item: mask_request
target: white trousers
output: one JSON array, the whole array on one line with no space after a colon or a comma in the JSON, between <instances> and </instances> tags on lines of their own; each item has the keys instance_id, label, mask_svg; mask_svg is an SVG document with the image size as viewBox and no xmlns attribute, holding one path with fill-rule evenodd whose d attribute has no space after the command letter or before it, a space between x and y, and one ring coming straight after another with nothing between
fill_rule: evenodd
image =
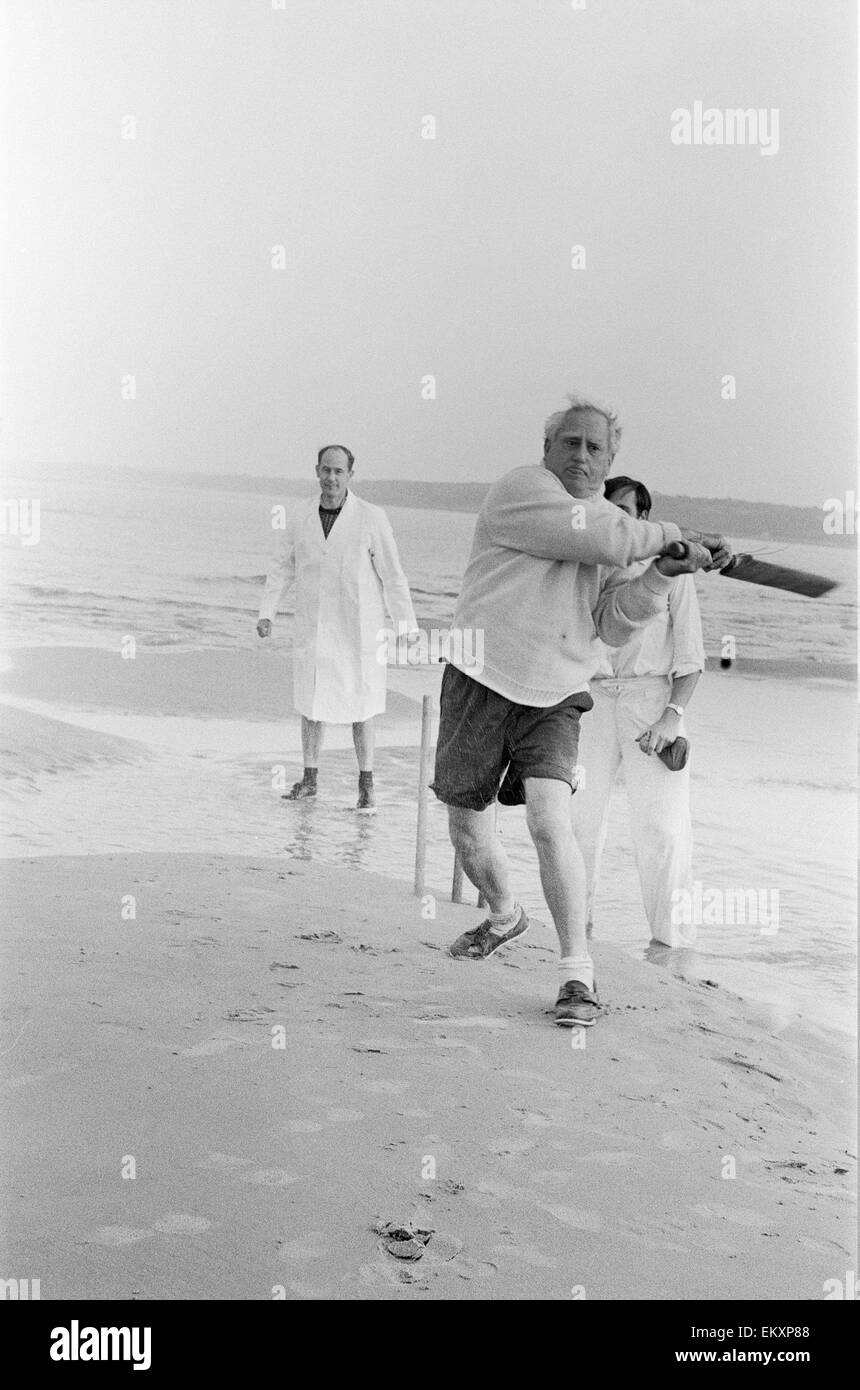
<instances>
[{"instance_id":1,"label":"white trousers","mask_svg":"<svg viewBox=\"0 0 860 1390\"><path fill-rule=\"evenodd\" d=\"M586 863L588 922L592 921L608 824L610 798L619 767L623 765L633 845L646 915L653 940L675 947L693 944L696 926L673 924L673 893L678 890L692 891L692 838L689 767L671 772L655 754L645 755L635 740L660 717L670 696L671 682L668 677L651 676L616 680L592 680L590 688L595 708L581 719L579 763L585 774L571 801L574 832Z\"/></svg>"}]
</instances>

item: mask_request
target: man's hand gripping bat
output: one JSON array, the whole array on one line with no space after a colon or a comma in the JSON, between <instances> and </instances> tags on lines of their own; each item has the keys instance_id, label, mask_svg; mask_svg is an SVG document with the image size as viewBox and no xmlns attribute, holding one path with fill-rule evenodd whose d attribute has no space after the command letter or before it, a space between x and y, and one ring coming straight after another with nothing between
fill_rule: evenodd
<instances>
[{"instance_id":1,"label":"man's hand gripping bat","mask_svg":"<svg viewBox=\"0 0 860 1390\"><path fill-rule=\"evenodd\" d=\"M733 554L722 537L695 532L685 532L685 542L670 542L664 553L665 557L680 560L691 542L708 549L711 559L709 565L693 564L690 569L718 569L723 576L766 587L774 588L813 598L819 597L837 587L837 581L812 573L770 563L747 553ZM676 571L665 570L665 572L688 572L686 565Z\"/></svg>"}]
</instances>

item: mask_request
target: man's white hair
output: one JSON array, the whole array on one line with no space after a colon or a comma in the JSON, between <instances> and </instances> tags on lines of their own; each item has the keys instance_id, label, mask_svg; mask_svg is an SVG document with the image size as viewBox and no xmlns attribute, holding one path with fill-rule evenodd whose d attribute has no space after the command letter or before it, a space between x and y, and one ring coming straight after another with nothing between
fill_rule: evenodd
<instances>
[{"instance_id":1,"label":"man's white hair","mask_svg":"<svg viewBox=\"0 0 860 1390\"><path fill-rule=\"evenodd\" d=\"M623 428L619 409L611 404L582 392L574 392L567 396L568 404L565 408L555 412L547 419L544 429L544 444L552 442L563 424L572 411L590 409L600 414L607 420L610 456L614 456L620 446Z\"/></svg>"}]
</instances>

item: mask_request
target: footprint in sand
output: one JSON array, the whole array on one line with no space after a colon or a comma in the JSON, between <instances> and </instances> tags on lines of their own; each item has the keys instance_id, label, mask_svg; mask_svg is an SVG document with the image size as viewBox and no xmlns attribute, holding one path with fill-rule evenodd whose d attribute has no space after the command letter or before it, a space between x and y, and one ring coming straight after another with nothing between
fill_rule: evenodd
<instances>
[{"instance_id":1,"label":"footprint in sand","mask_svg":"<svg viewBox=\"0 0 860 1390\"><path fill-rule=\"evenodd\" d=\"M107 1226L98 1228L83 1242L109 1247L120 1247L130 1245L152 1236L153 1231L149 1229L134 1228L123 1226Z\"/></svg>"},{"instance_id":2,"label":"footprint in sand","mask_svg":"<svg viewBox=\"0 0 860 1390\"><path fill-rule=\"evenodd\" d=\"M320 1132L324 1129L321 1124L311 1121L291 1120L282 1123L280 1127L285 1132L292 1135L302 1135Z\"/></svg>"},{"instance_id":3,"label":"footprint in sand","mask_svg":"<svg viewBox=\"0 0 860 1390\"><path fill-rule=\"evenodd\" d=\"M211 1228L211 1222L203 1218L184 1213L172 1213L154 1223L154 1229L163 1234L174 1234L181 1235L201 1233Z\"/></svg>"}]
</instances>

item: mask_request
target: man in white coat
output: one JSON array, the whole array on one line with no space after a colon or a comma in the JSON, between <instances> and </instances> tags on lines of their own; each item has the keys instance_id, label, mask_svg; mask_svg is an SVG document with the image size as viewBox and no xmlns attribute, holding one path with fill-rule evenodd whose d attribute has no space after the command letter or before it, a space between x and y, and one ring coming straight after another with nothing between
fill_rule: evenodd
<instances>
[{"instance_id":1,"label":"man in white coat","mask_svg":"<svg viewBox=\"0 0 860 1390\"><path fill-rule=\"evenodd\" d=\"M402 571L391 526L383 510L356 497L349 489L355 458L344 445L331 445L319 450L316 472L321 494L299 504L288 521L280 551L267 577L256 630L261 638L268 638L283 590L295 579L296 587L293 654L294 705L302 717L303 777L284 798L294 800L316 796L319 755L325 723L351 723L359 771L358 811L374 811L372 718L385 710L387 665L378 657L386 607L396 633L414 634L417 627L407 581Z\"/></svg>"}]
</instances>

